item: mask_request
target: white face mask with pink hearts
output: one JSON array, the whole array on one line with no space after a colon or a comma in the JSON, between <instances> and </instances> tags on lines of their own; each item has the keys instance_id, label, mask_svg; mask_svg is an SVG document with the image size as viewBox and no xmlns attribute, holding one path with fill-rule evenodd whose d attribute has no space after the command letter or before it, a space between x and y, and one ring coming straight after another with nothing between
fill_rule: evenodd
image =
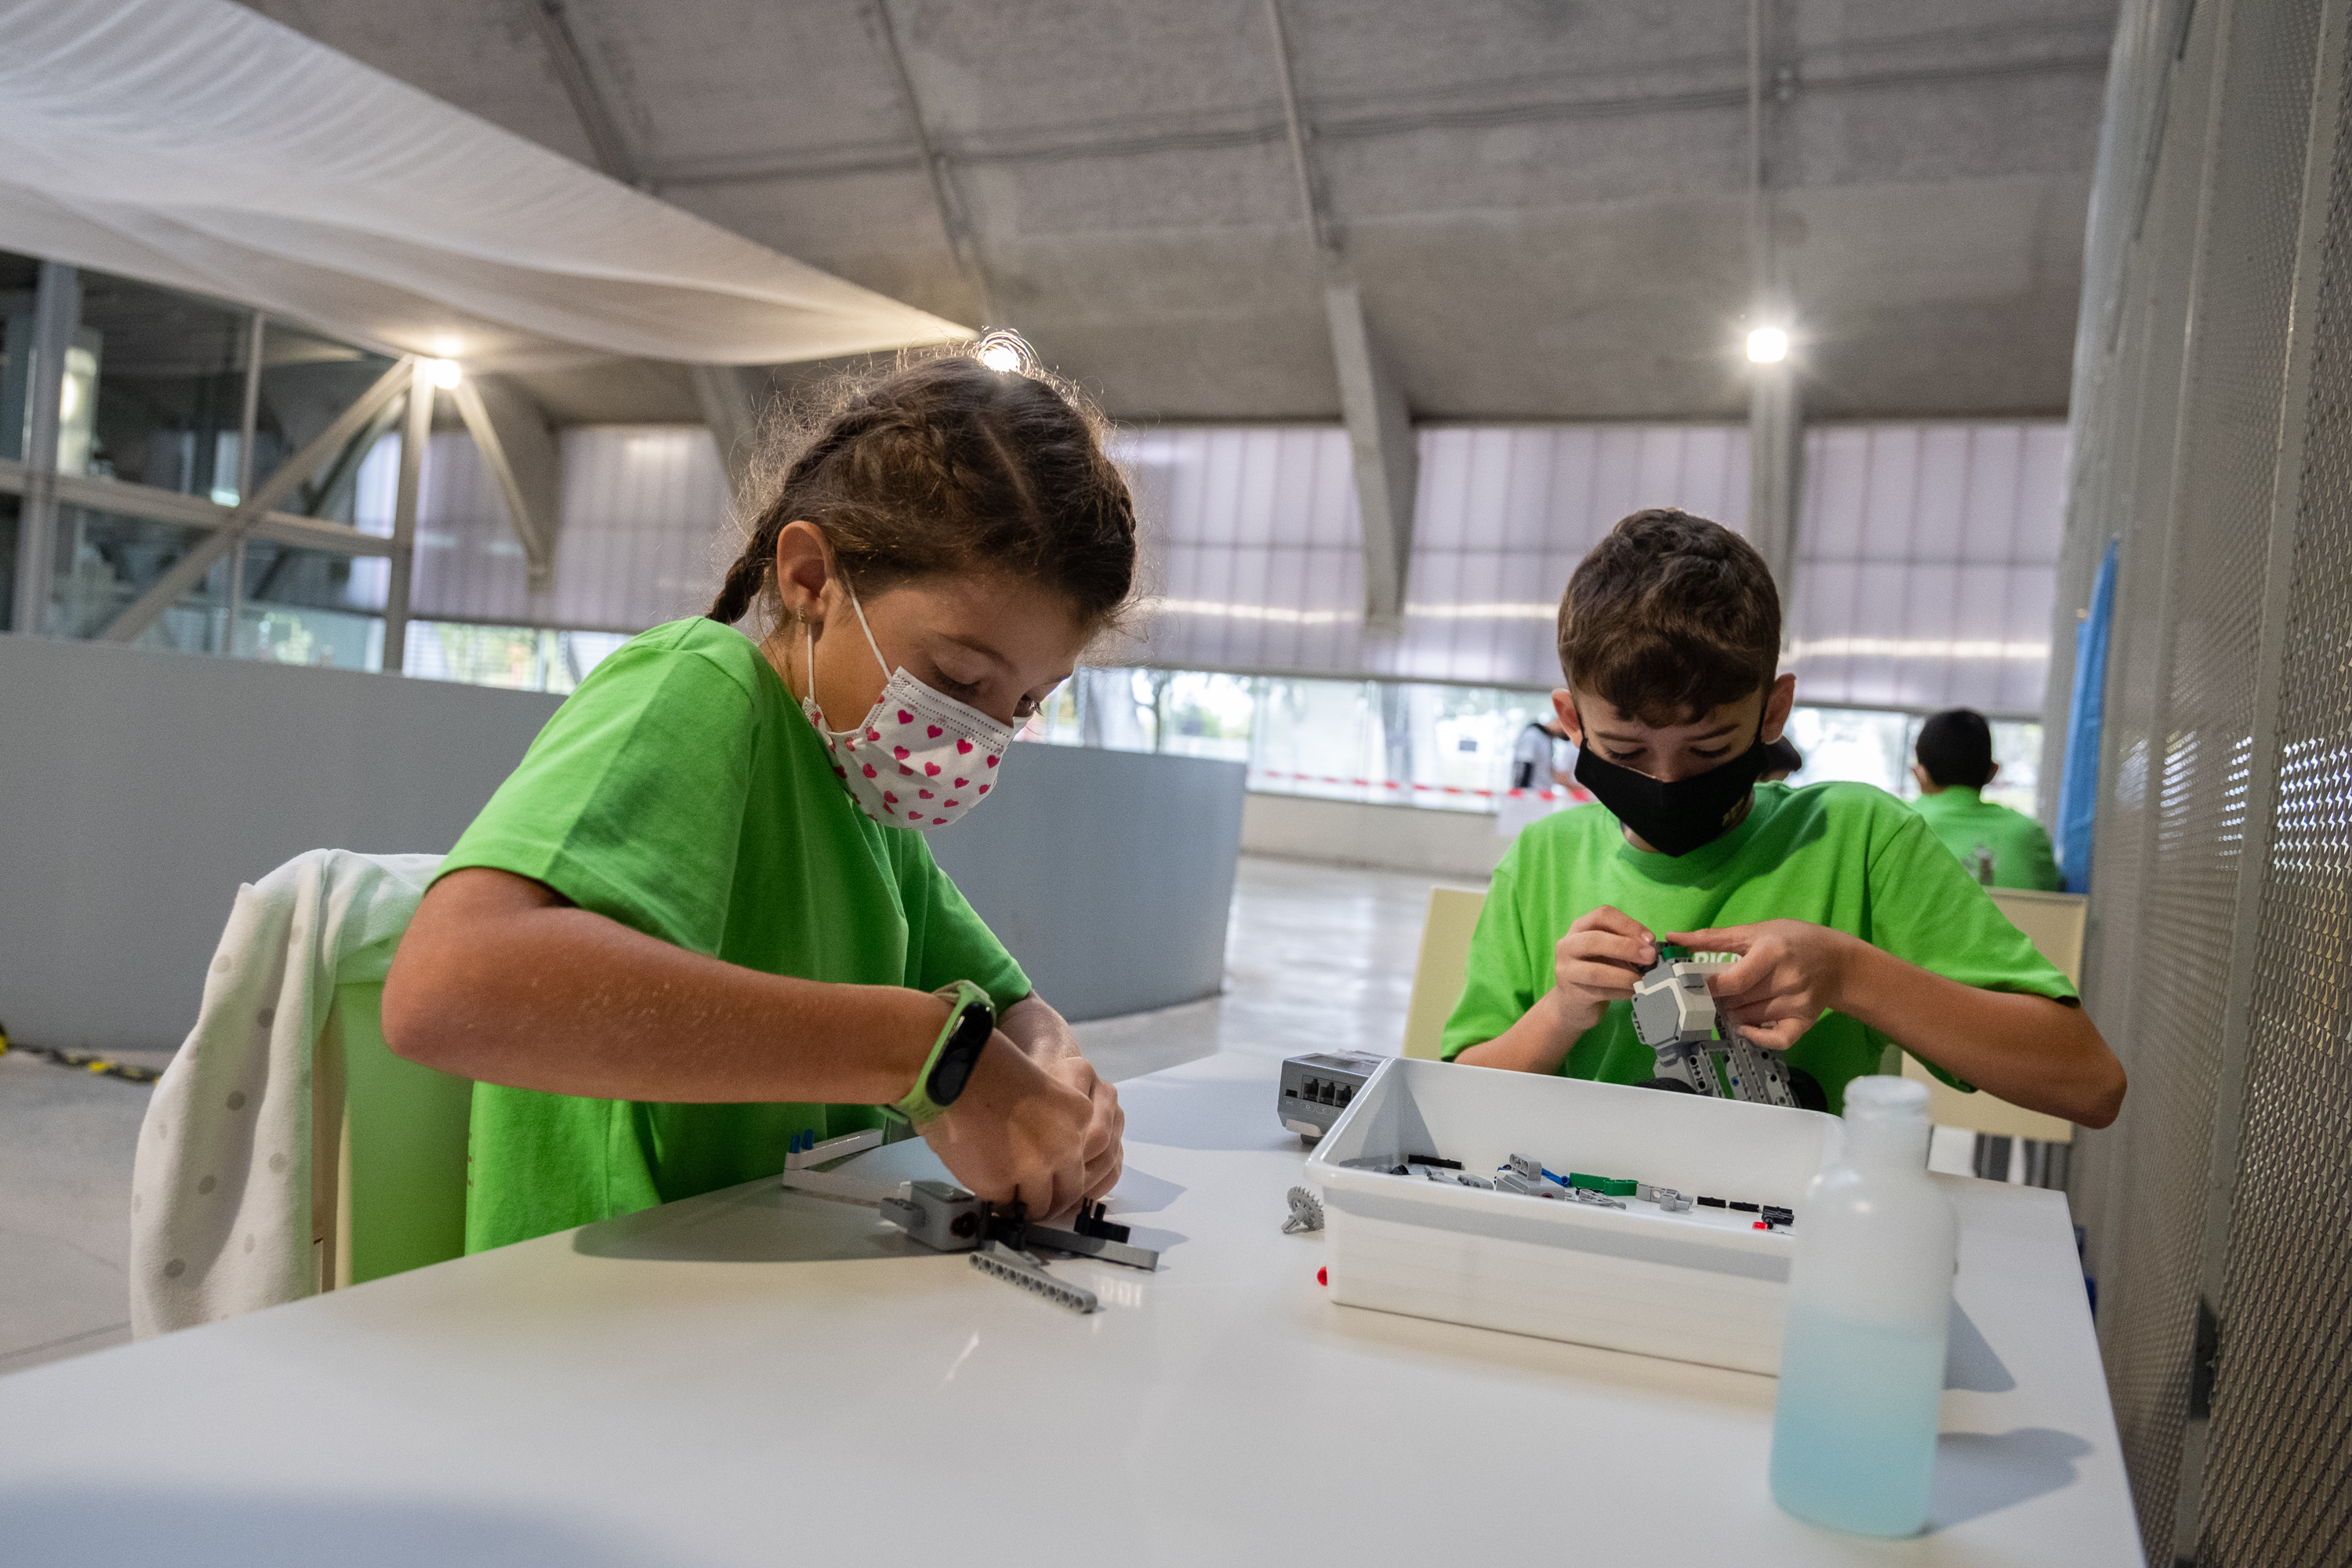
<instances>
[{"instance_id":1,"label":"white face mask with pink hearts","mask_svg":"<svg viewBox=\"0 0 2352 1568\"><path fill-rule=\"evenodd\" d=\"M949 825L969 811L997 782L999 765L1014 735L1014 729L922 683L901 667L891 672L880 698L860 724L844 731L830 730L814 693L813 637L804 626L804 668L809 672L810 694L802 700L802 710L832 753L834 769L861 810L879 824L929 831ZM889 671L852 590L850 601L877 663Z\"/></svg>"}]
</instances>

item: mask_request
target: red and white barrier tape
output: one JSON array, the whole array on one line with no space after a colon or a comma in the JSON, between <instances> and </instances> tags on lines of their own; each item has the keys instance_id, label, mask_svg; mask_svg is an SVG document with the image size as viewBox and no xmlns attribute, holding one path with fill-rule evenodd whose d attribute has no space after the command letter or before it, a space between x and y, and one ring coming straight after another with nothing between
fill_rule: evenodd
<instances>
[{"instance_id":1,"label":"red and white barrier tape","mask_svg":"<svg viewBox=\"0 0 2352 1568\"><path fill-rule=\"evenodd\" d=\"M1429 793L1494 799L1507 798L1564 799L1571 804L1583 804L1595 798L1580 786L1561 786L1538 790L1514 788L1502 791L1458 786L1289 773L1260 768L1251 770L1253 776L1365 789L1379 788L1393 792Z\"/></svg>"}]
</instances>

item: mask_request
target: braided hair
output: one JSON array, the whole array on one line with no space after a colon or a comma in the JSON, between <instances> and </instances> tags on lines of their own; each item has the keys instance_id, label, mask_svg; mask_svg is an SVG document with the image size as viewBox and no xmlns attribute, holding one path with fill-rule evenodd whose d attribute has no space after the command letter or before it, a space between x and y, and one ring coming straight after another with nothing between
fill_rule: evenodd
<instances>
[{"instance_id":1,"label":"braided hair","mask_svg":"<svg viewBox=\"0 0 2352 1568\"><path fill-rule=\"evenodd\" d=\"M781 471L707 616L733 626L760 605L779 618L773 568L778 534L793 521L808 521L824 533L839 568L866 595L920 577L982 571L1004 572L1040 584L1066 600L1082 624L1101 627L1116 621L1133 586L1137 553L1136 512L1124 480L1103 449L1104 424L1074 395L1036 373L992 371L965 352L908 361L878 379L844 384L824 416L805 420L772 440L765 466Z\"/></svg>"}]
</instances>

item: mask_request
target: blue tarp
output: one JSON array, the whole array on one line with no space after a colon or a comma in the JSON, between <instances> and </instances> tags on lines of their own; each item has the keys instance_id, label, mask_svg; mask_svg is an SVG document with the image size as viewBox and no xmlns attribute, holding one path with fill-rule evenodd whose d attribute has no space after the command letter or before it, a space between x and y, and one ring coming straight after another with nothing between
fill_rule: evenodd
<instances>
[{"instance_id":1,"label":"blue tarp","mask_svg":"<svg viewBox=\"0 0 2352 1568\"><path fill-rule=\"evenodd\" d=\"M2098 567L2086 616L2077 627L2077 645L2057 814L2057 853L2068 893L2088 892L2097 799L2107 652L2117 566L2117 542L2111 541Z\"/></svg>"}]
</instances>

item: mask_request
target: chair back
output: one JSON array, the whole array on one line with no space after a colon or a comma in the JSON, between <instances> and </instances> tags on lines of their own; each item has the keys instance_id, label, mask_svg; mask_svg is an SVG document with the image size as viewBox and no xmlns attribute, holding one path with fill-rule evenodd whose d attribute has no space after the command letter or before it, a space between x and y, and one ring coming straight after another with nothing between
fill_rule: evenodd
<instances>
[{"instance_id":1,"label":"chair back","mask_svg":"<svg viewBox=\"0 0 2352 1568\"><path fill-rule=\"evenodd\" d=\"M1996 1137L2015 1137L2061 1144L2072 1142L2074 1125L2061 1119L2020 1108L1982 1091L1965 1095L1937 1081L1907 1054L1903 1058L1903 1075L1929 1085L1931 1123ZM1986 891L1999 909L2069 981L2079 986L2087 905L2086 896L2033 890L1987 888Z\"/></svg>"},{"instance_id":2,"label":"chair back","mask_svg":"<svg viewBox=\"0 0 2352 1568\"><path fill-rule=\"evenodd\" d=\"M1444 1026L1462 995L1472 937L1487 895L1483 892L1434 885L1432 889L1408 1008L1403 1047L1404 1056L1434 1059L1441 1055Z\"/></svg>"},{"instance_id":3,"label":"chair back","mask_svg":"<svg viewBox=\"0 0 2352 1568\"><path fill-rule=\"evenodd\" d=\"M472 1082L399 1058L385 1044L381 1023L381 980L340 984L314 1052L312 1228L320 1289L346 1287L463 1255Z\"/></svg>"}]
</instances>

